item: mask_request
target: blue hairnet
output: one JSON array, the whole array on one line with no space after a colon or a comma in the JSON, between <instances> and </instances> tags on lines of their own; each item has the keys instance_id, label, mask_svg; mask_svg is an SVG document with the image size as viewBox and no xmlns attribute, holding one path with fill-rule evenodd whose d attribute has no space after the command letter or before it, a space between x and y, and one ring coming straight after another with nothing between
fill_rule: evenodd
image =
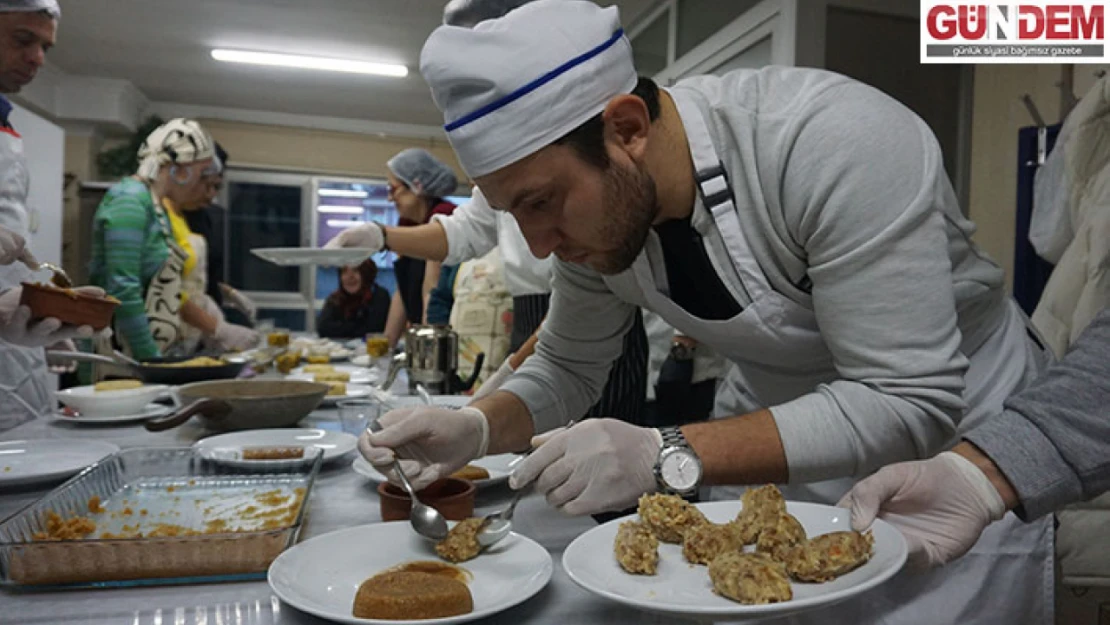
<instances>
[{"instance_id":1,"label":"blue hairnet","mask_svg":"<svg viewBox=\"0 0 1110 625\"><path fill-rule=\"evenodd\" d=\"M57 0L0 0L0 12L29 12L46 11L55 19L60 19L61 15L61 10Z\"/></svg>"},{"instance_id":2,"label":"blue hairnet","mask_svg":"<svg viewBox=\"0 0 1110 625\"><path fill-rule=\"evenodd\" d=\"M458 183L454 171L425 150L417 148L411 148L402 151L388 161L387 166L391 172L417 193L431 197L444 197L452 193L457 189Z\"/></svg>"},{"instance_id":3,"label":"blue hairnet","mask_svg":"<svg viewBox=\"0 0 1110 625\"><path fill-rule=\"evenodd\" d=\"M482 21L499 18L532 0L450 0L444 9L443 24L462 27L472 27Z\"/></svg>"}]
</instances>

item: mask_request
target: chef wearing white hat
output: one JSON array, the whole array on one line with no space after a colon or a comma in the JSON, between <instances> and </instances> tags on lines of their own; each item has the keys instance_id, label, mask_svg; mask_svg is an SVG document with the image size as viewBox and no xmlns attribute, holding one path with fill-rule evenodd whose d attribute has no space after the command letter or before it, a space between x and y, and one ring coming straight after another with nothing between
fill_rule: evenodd
<instances>
[{"instance_id":1,"label":"chef wearing white hat","mask_svg":"<svg viewBox=\"0 0 1110 625\"><path fill-rule=\"evenodd\" d=\"M1003 400L1037 372L1041 355L1003 289L1003 272L969 241L974 226L961 215L932 132L915 114L875 89L826 71L776 67L689 79L665 90L637 77L617 9L573 0L540 0L470 29L439 27L425 44L421 64L460 162L494 207L512 213L536 256L556 255L552 302L536 353L495 393L459 411L422 407L394 411L381 418L382 432L364 437L359 446L370 461L383 467L401 445L431 462L404 461L421 484L455 470L477 455L525 449L533 435L559 427L594 400L637 305L655 311L674 327L729 358L744 378L744 393L734 418L658 430L597 418L554 433L513 474L514 489L533 481L551 504L572 515L623 508L648 491L691 493L700 485L787 483L787 497L833 503L859 478L890 462L929 456L955 441L959 431L999 412ZM994 528L957 567L929 573L906 571L886 585L820 615L821 623L1049 623L1052 609L1051 527L1044 522L1024 526L1011 518Z\"/></svg>"}]
</instances>

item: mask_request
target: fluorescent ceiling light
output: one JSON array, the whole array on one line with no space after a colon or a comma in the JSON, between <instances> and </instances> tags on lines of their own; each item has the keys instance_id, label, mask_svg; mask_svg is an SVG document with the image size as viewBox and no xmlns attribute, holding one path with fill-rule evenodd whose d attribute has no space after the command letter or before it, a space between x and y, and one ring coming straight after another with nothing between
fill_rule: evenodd
<instances>
[{"instance_id":1,"label":"fluorescent ceiling light","mask_svg":"<svg viewBox=\"0 0 1110 625\"><path fill-rule=\"evenodd\" d=\"M214 49L211 54L213 58L219 61L294 68L401 77L407 76L408 68L404 65L307 56L223 49Z\"/></svg>"},{"instance_id":2,"label":"fluorescent ceiling light","mask_svg":"<svg viewBox=\"0 0 1110 625\"><path fill-rule=\"evenodd\" d=\"M362 224L363 222L359 221L335 219L329 219L325 222L328 227L344 229L354 227Z\"/></svg>"},{"instance_id":3,"label":"fluorescent ceiling light","mask_svg":"<svg viewBox=\"0 0 1110 625\"><path fill-rule=\"evenodd\" d=\"M327 205L319 205L316 209L318 213L346 214L351 215L362 215L364 212L364 208L360 206Z\"/></svg>"},{"instance_id":4,"label":"fluorescent ceiling light","mask_svg":"<svg viewBox=\"0 0 1110 625\"><path fill-rule=\"evenodd\" d=\"M366 198L370 195L367 191L350 189L318 189L318 196L331 197L358 198Z\"/></svg>"}]
</instances>

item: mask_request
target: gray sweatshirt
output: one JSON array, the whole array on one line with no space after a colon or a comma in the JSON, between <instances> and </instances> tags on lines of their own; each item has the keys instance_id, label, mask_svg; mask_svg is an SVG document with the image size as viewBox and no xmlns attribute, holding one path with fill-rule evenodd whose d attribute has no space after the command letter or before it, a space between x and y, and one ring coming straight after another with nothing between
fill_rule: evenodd
<instances>
[{"instance_id":1,"label":"gray sweatshirt","mask_svg":"<svg viewBox=\"0 0 1110 625\"><path fill-rule=\"evenodd\" d=\"M688 322L655 309L673 327L765 378L752 392L757 404L770 408L785 448L792 484L864 475L887 463L932 456L952 441L960 421L983 413L998 414L1002 402L982 405L983 384L995 386L1015 378L998 355L984 354L980 347L1009 322L1001 270L970 241L974 227L961 213L944 169L938 144L928 127L908 109L879 91L839 75L813 69L773 67L684 80L668 91L692 102L702 112L733 189L740 226L770 287L780 296L814 314L824 345L788 368L759 368L760 354L743 349L725 350L715 321ZM648 302L666 281L659 238L653 232L631 270L605 277L584 266L555 261L551 308L535 354L501 387L527 404L538 431L546 431L584 413L600 393L637 305L652 310ZM753 303L734 267L719 229L699 198L691 219L721 280L742 307ZM975 387L965 381L969 362L984 373Z\"/></svg>"},{"instance_id":2,"label":"gray sweatshirt","mask_svg":"<svg viewBox=\"0 0 1110 625\"><path fill-rule=\"evenodd\" d=\"M1104 309L1078 338L1069 353L1029 387L1007 401L1005 413L968 433L965 437L985 452L1010 480L1020 497L1021 506L1016 512L1022 519L1031 520L1075 502L1092 498L1110 489L1110 309Z\"/></svg>"}]
</instances>

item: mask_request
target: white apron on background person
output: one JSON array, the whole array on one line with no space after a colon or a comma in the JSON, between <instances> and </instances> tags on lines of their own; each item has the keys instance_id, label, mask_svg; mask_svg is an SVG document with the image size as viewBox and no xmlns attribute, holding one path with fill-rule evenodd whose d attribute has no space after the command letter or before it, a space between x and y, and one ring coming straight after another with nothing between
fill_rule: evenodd
<instances>
[{"instance_id":1,"label":"white apron on background person","mask_svg":"<svg viewBox=\"0 0 1110 625\"><path fill-rule=\"evenodd\" d=\"M812 311L776 292L769 284L743 232L731 197L726 176L743 176L742 172L725 172L698 105L679 92L673 93L686 129L703 197L718 197L716 205L706 206L726 243L732 265L751 301L736 318L718 323L693 318L663 294L651 275L666 276L657 237L649 239L647 251L652 267L636 264L634 271L647 305L678 327L700 325L699 339L735 363L727 386L733 386L739 374L748 392L739 396L733 415L784 403L840 378ZM1025 525L1009 513L1004 520L991 526L970 555L942 569L927 572L903 571L893 580L860 597L816 613L765 622L779 624L855 624L910 625L973 623L1047 625L1051 622L1053 601L1052 534L1049 518ZM1005 397L1035 375L1039 364L1019 314L1012 307L1007 309L1002 324L971 355L964 396L971 408L961 425L971 424L998 412ZM855 480L844 479L814 484L792 485L784 488L785 497L834 505ZM728 498L738 497L743 488L727 492Z\"/></svg>"},{"instance_id":2,"label":"white apron on background person","mask_svg":"<svg viewBox=\"0 0 1110 625\"><path fill-rule=\"evenodd\" d=\"M32 419L44 416L53 408L52 387L43 349L14 346L0 341L0 431L5 431ZM22 141L17 132L4 126L0 131L0 225L24 237L28 237L26 202L29 190L29 176L24 159ZM0 267L0 292L18 286L22 281L33 279L32 272L20 262Z\"/></svg>"}]
</instances>

